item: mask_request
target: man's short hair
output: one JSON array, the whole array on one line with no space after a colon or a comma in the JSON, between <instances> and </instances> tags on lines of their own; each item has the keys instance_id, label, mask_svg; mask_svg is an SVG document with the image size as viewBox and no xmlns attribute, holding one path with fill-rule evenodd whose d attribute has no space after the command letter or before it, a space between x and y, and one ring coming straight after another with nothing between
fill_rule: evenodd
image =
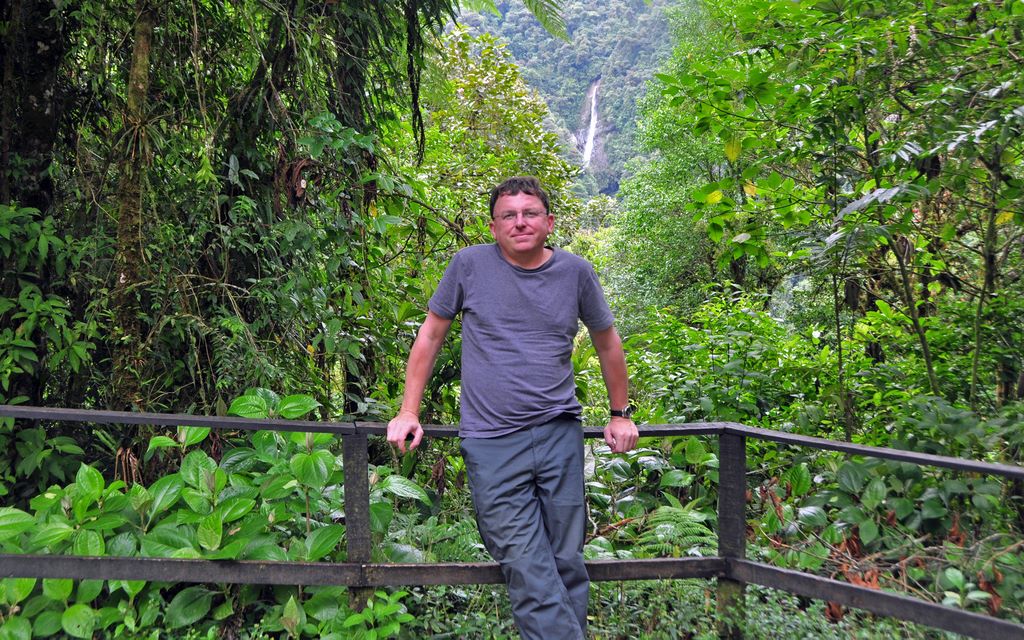
<instances>
[{"instance_id":1,"label":"man's short hair","mask_svg":"<svg viewBox=\"0 0 1024 640\"><path fill-rule=\"evenodd\" d=\"M491 216L493 219L495 205L499 197L506 195L512 196L522 193L540 198L544 206L545 212L550 213L549 199L547 194L541 186L540 182L535 176L516 176L505 180L491 190L489 206Z\"/></svg>"}]
</instances>

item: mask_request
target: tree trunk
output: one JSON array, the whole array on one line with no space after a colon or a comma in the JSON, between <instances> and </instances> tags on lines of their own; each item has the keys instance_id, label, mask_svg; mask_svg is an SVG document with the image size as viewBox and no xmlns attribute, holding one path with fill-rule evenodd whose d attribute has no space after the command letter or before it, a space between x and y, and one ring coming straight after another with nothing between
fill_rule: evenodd
<instances>
[{"instance_id":1,"label":"tree trunk","mask_svg":"<svg viewBox=\"0 0 1024 640\"><path fill-rule=\"evenodd\" d=\"M931 393L937 397L941 392L935 372L928 339L920 322L920 318L910 278L911 278L907 264L907 253L899 247L897 242L891 236L887 236L887 243L896 260L900 274L901 289L911 320L913 329L919 341L930 387Z\"/></svg>"},{"instance_id":2,"label":"tree trunk","mask_svg":"<svg viewBox=\"0 0 1024 640\"><path fill-rule=\"evenodd\" d=\"M978 297L973 326L974 338L974 351L972 360L970 392L969 397L970 405L973 410L977 410L980 360L984 326L984 309L990 295L995 292L996 274L997 269L996 260L998 233L996 222L999 210L998 206L999 186L1002 180L1001 169L997 155L994 163L986 163L990 173L991 183L990 203L986 213L984 241L982 245L982 287Z\"/></svg>"},{"instance_id":3,"label":"tree trunk","mask_svg":"<svg viewBox=\"0 0 1024 640\"><path fill-rule=\"evenodd\" d=\"M150 79L149 72L155 17L155 12L148 0L136 0L137 17L124 118L125 144L117 193L119 215L115 267L116 280L112 294L116 315L113 362L112 408L125 410L132 409L144 409L141 394L140 371L142 342L141 333L139 293L143 257L142 200L142 183L149 160L149 151L146 139L146 110Z\"/></svg>"}]
</instances>

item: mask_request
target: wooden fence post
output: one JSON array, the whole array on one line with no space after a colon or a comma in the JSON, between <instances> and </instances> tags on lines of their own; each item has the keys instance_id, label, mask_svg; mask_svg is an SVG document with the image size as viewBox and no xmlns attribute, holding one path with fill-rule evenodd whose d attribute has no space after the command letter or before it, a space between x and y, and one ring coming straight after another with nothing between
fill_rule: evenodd
<instances>
[{"instance_id":1,"label":"wooden fence post","mask_svg":"<svg viewBox=\"0 0 1024 640\"><path fill-rule=\"evenodd\" d=\"M718 553L727 562L727 573L731 573L731 559L745 559L746 523L746 453L745 448L746 440L745 436L722 432L719 438ZM742 638L742 623L744 619L744 593L745 583L726 577L719 577L717 585L717 622L719 637L725 639Z\"/></svg>"},{"instance_id":2,"label":"wooden fence post","mask_svg":"<svg viewBox=\"0 0 1024 640\"><path fill-rule=\"evenodd\" d=\"M342 435L343 443L343 460L345 496L344 501L347 550L347 562L368 564L371 560L371 537L370 528L367 437L365 433ZM362 610L374 591L364 586L350 587L349 606L358 611ZM361 571L360 575L365 585L365 572Z\"/></svg>"}]
</instances>

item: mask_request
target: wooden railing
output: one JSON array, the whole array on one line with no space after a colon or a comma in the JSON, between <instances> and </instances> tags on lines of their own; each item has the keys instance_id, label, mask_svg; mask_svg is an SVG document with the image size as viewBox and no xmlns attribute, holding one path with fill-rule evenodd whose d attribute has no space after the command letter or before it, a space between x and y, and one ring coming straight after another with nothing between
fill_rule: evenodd
<instances>
[{"instance_id":1,"label":"wooden railing","mask_svg":"<svg viewBox=\"0 0 1024 640\"><path fill-rule=\"evenodd\" d=\"M13 406L0 406L0 416L35 421L134 425L197 426L229 430L265 430L331 433L342 437L344 474L347 562L315 563L0 554L0 577L23 577L121 580L126 579L167 582L300 585L344 585L358 593L380 586L501 583L502 577L495 563L434 563L396 564L371 562L368 473L349 473L353 469L368 469L367 437L385 434L386 425L368 422L323 422L100 411ZM1024 638L1024 625L910 597L746 560L746 438L1016 479L1024 479L1024 467L854 444L751 427L733 423L701 423L640 426L640 435L653 437L711 435L719 438L718 553L717 557L608 560L586 562L593 581L700 578L717 580L720 620L735 620L742 614L744 585L756 584L978 638ZM453 426L424 426L429 437L455 437L458 432ZM738 627L726 622L719 626L722 636L738 636ZM601 437L600 428L586 427L586 437Z\"/></svg>"}]
</instances>

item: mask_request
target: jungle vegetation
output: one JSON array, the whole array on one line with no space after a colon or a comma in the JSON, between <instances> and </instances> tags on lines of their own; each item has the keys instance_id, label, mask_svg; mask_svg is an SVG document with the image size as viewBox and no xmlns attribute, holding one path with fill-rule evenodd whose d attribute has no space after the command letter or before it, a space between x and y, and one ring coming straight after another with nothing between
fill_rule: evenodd
<instances>
[{"instance_id":1,"label":"jungle vegetation","mask_svg":"<svg viewBox=\"0 0 1024 640\"><path fill-rule=\"evenodd\" d=\"M399 403L405 358L428 298L453 252L488 239L486 201L489 187L510 174L538 174L552 193L558 243L595 262L625 338L638 421L656 424L720 420L876 445L1020 465L1024 460L1024 4L1018 0L771 0L616 2L612 25L663 18L669 52L658 66L644 53L624 76L651 77L642 91L620 85L616 113L635 113L633 151L624 145L617 192L593 197L551 109L577 110L590 77L556 70L557 60L523 60L516 47L562 51L559 36L612 44L616 34L576 3L425 0L111 2L16 0L0 16L0 400L7 404L287 418L387 420ZM340 440L329 435L111 429L108 425L39 424L0 420L0 551L22 553L322 561L345 559ZM749 554L760 560L1021 622L1024 618L1024 486L987 477L762 444L750 447ZM344 589L9 579L0 581L0 638L513 637L502 589L476 586L380 591L370 614L349 609ZM591 444L589 558L714 555L718 458L714 439L649 439L627 456ZM475 529L456 442L436 441L401 459L381 441L370 447L374 559L394 562L486 560ZM713 588L702 581L594 585L593 637L713 637ZM822 603L752 588L747 633L752 637L935 637L935 633ZM460 339L452 332L425 396L424 422L457 422ZM587 424L601 424L608 411L593 350L582 333L573 359ZM460 10L497 13L521 27L516 38L455 25ZM632 31L620 35L639 53L657 47ZM566 80L562 90L530 86L541 78ZM579 70L601 59L580 48Z\"/></svg>"}]
</instances>

